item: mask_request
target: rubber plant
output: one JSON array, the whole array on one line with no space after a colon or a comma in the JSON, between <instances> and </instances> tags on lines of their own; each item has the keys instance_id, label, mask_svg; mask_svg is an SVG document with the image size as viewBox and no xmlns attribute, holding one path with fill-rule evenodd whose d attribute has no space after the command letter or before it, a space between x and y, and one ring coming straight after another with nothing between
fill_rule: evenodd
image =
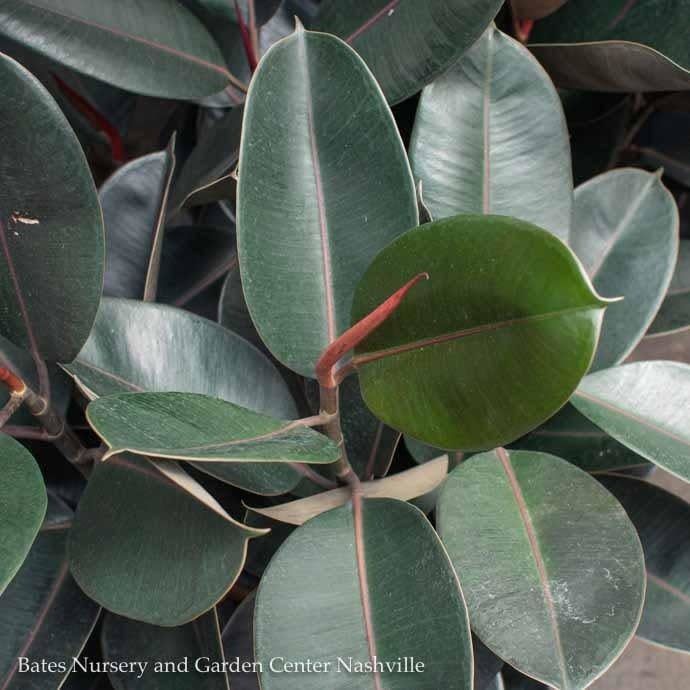
<instances>
[{"instance_id":1,"label":"rubber plant","mask_svg":"<svg viewBox=\"0 0 690 690\"><path fill-rule=\"evenodd\" d=\"M679 222L690 191L690 149L680 142L689 122L686 2L671 2L662 19L651 0L587 3L583 0L323 0L120 0L113 2L0 0L0 690L52 689L477 690L534 687L583 690L608 670L635 636L681 653L690 653L690 506L654 478L690 483L690 253Z\"/></svg>"}]
</instances>

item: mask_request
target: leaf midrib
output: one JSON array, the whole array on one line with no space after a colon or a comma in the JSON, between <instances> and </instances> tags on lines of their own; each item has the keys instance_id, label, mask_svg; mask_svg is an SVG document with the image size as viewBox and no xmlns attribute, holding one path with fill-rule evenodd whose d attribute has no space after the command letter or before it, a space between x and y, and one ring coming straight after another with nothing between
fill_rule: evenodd
<instances>
[{"instance_id":1,"label":"leaf midrib","mask_svg":"<svg viewBox=\"0 0 690 690\"><path fill-rule=\"evenodd\" d=\"M537 314L496 322L487 323L461 330L430 337L388 348L374 351L354 356L352 360L354 366L359 367L381 359L432 346L442 344L463 338L512 327L523 323L538 322L571 314L605 308L603 304L594 304L584 306L572 307L541 314Z\"/></svg>"}]
</instances>

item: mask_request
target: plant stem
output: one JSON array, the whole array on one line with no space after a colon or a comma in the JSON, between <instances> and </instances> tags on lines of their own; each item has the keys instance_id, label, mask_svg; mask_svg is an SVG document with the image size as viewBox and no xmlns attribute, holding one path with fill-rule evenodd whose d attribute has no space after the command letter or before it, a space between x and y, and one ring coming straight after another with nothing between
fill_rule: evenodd
<instances>
[{"instance_id":1,"label":"plant stem","mask_svg":"<svg viewBox=\"0 0 690 690\"><path fill-rule=\"evenodd\" d=\"M320 415L326 415L331 419L323 427L325 434L338 445L340 452L340 458L335 464L336 476L340 481L349 485L353 492L358 491L360 486L359 478L353 469L347 457L342 430L339 409L339 389L337 385L333 387L320 385Z\"/></svg>"},{"instance_id":2,"label":"plant stem","mask_svg":"<svg viewBox=\"0 0 690 690\"><path fill-rule=\"evenodd\" d=\"M19 408L22 404L26 395L26 391L12 391L10 394L10 398L0 412L0 427L4 427L6 423Z\"/></svg>"}]
</instances>

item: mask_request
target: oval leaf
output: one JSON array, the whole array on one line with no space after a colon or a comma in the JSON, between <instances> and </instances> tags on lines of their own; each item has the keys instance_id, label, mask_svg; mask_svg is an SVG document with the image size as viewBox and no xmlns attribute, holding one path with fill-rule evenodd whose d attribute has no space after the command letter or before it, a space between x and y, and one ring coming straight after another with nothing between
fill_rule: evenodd
<instances>
[{"instance_id":1,"label":"oval leaf","mask_svg":"<svg viewBox=\"0 0 690 690\"><path fill-rule=\"evenodd\" d=\"M499 449L470 459L451 473L442 492L437 511L439 530L466 594L473 629L490 649L521 671L560 690L581 690L605 671L625 649L639 622L645 591L644 557L637 533L619 503L590 476L561 459L546 454Z\"/></svg>"},{"instance_id":2,"label":"oval leaf","mask_svg":"<svg viewBox=\"0 0 690 690\"><path fill-rule=\"evenodd\" d=\"M87 409L87 420L110 448L104 458L127 451L140 455L191 461L230 462L298 462L327 464L338 460L340 453L339 446L325 436L306 426L299 420L291 422L276 419L216 398L194 394L172 393L131 393L105 397L92 402Z\"/></svg>"},{"instance_id":3,"label":"oval leaf","mask_svg":"<svg viewBox=\"0 0 690 690\"><path fill-rule=\"evenodd\" d=\"M15 61L0 53L0 82L3 86L3 97L0 106L0 127L4 133L1 147L2 183L0 187L0 299L5 308L0 311L0 334L43 359L68 362L74 358L87 338L95 316L101 292L104 258L103 223L94 184L80 144L58 106L40 82ZM0 2L0 28L14 23L3 14L15 15L15 3Z\"/></svg>"},{"instance_id":4,"label":"oval leaf","mask_svg":"<svg viewBox=\"0 0 690 690\"><path fill-rule=\"evenodd\" d=\"M0 687L4 690L54 690L62 685L69 671L55 668L51 671L20 672L19 657L26 657L36 663L43 659L63 663L68 670L91 634L100 612L100 607L83 593L70 574L67 551L68 534L72 524L72 511L56 497L49 495L47 515L28 556L19 572L0 598Z\"/></svg>"},{"instance_id":5,"label":"oval leaf","mask_svg":"<svg viewBox=\"0 0 690 690\"><path fill-rule=\"evenodd\" d=\"M176 465L169 463L163 468L144 459L124 455L98 464L81 499L70 536L70 559L72 573L83 590L93 599L112 612L153 625L176 626L187 623L213 607L230 589L243 568L248 540L264 533L233 521L214 499Z\"/></svg>"},{"instance_id":6,"label":"oval leaf","mask_svg":"<svg viewBox=\"0 0 690 690\"><path fill-rule=\"evenodd\" d=\"M573 193L568 132L560 99L548 76L525 47L492 26L461 60L424 90L417 113L410 149L413 173L423 181L424 199L433 217L438 219L462 213L480 213L514 216L547 229L565 241L570 227Z\"/></svg>"},{"instance_id":7,"label":"oval leaf","mask_svg":"<svg viewBox=\"0 0 690 690\"><path fill-rule=\"evenodd\" d=\"M636 346L653 320L669 286L678 254L679 217L675 201L657 175L634 169L619 169L604 174L582 185L576 190L573 226L570 237L570 245L581 260L597 291L610 296L624 296L623 300L608 307L593 369L607 368L621 362Z\"/></svg>"},{"instance_id":8,"label":"oval leaf","mask_svg":"<svg viewBox=\"0 0 690 690\"><path fill-rule=\"evenodd\" d=\"M156 304L106 298L102 301L91 336L76 360L67 368L89 399L125 392L176 392L196 393L219 398L250 409L284 419L297 417L297 409L286 384L273 364L255 348L240 337L216 324L178 309ZM199 467L222 480L257 493L278 494L289 492L301 481L302 475L293 467L283 464L216 464Z\"/></svg>"},{"instance_id":9,"label":"oval leaf","mask_svg":"<svg viewBox=\"0 0 690 690\"><path fill-rule=\"evenodd\" d=\"M427 271L431 279L415 287L392 317L358 348L353 361L359 372L363 396L370 409L387 424L438 448L477 450L513 441L553 415L566 401L589 367L606 303L593 290L578 261L564 244L544 230L518 220L492 216L459 216L417 228L390 245L375 260L358 287L352 321L358 321L413 276Z\"/></svg>"},{"instance_id":10,"label":"oval leaf","mask_svg":"<svg viewBox=\"0 0 690 690\"><path fill-rule=\"evenodd\" d=\"M408 501L432 492L440 486L446 476L448 468L448 458L444 456L418 467L379 480L361 483L362 495L368 498L393 498L404 501ZM275 520L295 525L300 525L322 513L346 504L351 498L351 489L343 487L280 505L267 508L249 508L254 512Z\"/></svg>"},{"instance_id":11,"label":"oval leaf","mask_svg":"<svg viewBox=\"0 0 690 690\"><path fill-rule=\"evenodd\" d=\"M610 0L606 2L591 2L587 0L571 0L559 11L536 24L531 36L531 49L545 66L559 87L588 90L638 92L690 89L690 47L685 39L684 27L687 23L687 5L684 1L667 3L662 13L654 2L640 2L628 0Z\"/></svg>"},{"instance_id":12,"label":"oval leaf","mask_svg":"<svg viewBox=\"0 0 690 690\"><path fill-rule=\"evenodd\" d=\"M129 660L148 665L142 670L136 667L133 672L115 670L109 674L115 687L119 690L159 690L164 687L168 690L189 690L192 686L196 690L229 690L228 679L224 672L202 672L194 669L198 659L202 665L223 664L224 658L217 613L215 608L185 625L172 628L161 628L111 614L105 615L101 632L101 643L104 660L116 663ZM174 672L156 671L156 665L174 663L178 670ZM181 670L180 664L186 660L186 670Z\"/></svg>"},{"instance_id":13,"label":"oval leaf","mask_svg":"<svg viewBox=\"0 0 690 690\"><path fill-rule=\"evenodd\" d=\"M47 497L42 475L36 462L29 451L17 441L4 434L0 434L0 461L2 468L0 483L0 595L4 591L23 563L36 536L46 513Z\"/></svg>"},{"instance_id":14,"label":"oval leaf","mask_svg":"<svg viewBox=\"0 0 690 690\"><path fill-rule=\"evenodd\" d=\"M360 499L360 503L325 512L293 532L272 560L262 580L257 597L255 613L255 659L262 663L261 686L264 690L317 690L346 685L353 690L394 687L404 690L469 690L472 685L472 660L471 641L464 600L450 562L434 530L421 512L409 504L389 499ZM269 660L278 656L290 660L312 659L331 664L320 673L281 674L270 671ZM409 657L413 649L415 661L425 664L422 672L396 672L398 657ZM375 655L378 662L393 663L391 671L358 669L356 664L369 664ZM352 673L338 664L338 657L352 664ZM338 625L333 625L333 611L338 611Z\"/></svg>"},{"instance_id":15,"label":"oval leaf","mask_svg":"<svg viewBox=\"0 0 690 690\"><path fill-rule=\"evenodd\" d=\"M418 223L415 191L406 155L392 116L379 88L361 59L336 37L299 30L275 45L262 61L254 77L245 108L238 193L238 245L243 284L248 307L263 341L280 362L301 374L313 377L315 363L322 351L347 328L354 289L373 257L397 236Z\"/></svg>"},{"instance_id":16,"label":"oval leaf","mask_svg":"<svg viewBox=\"0 0 690 690\"><path fill-rule=\"evenodd\" d=\"M406 0L359 0L355 3L344 3L337 0L328 0L323 5L317 18L317 28L340 36L364 58L380 84L389 102L396 103L413 95L449 67L477 40L493 19L503 3L499 0L428 0L421 2Z\"/></svg>"},{"instance_id":17,"label":"oval leaf","mask_svg":"<svg viewBox=\"0 0 690 690\"><path fill-rule=\"evenodd\" d=\"M690 240L680 240L678 259L672 280L663 302L648 332L652 334L665 333L690 326Z\"/></svg>"},{"instance_id":18,"label":"oval leaf","mask_svg":"<svg viewBox=\"0 0 690 690\"><path fill-rule=\"evenodd\" d=\"M656 361L633 363L595 373L585 377L573 396L572 401L579 411L613 437L640 455L685 481L690 482L690 366L671 362Z\"/></svg>"},{"instance_id":19,"label":"oval leaf","mask_svg":"<svg viewBox=\"0 0 690 690\"><path fill-rule=\"evenodd\" d=\"M220 51L210 34L196 17L175 0L147 0L146 4L133 0L120 0L116 3L93 2L89 0L60 0L54 3L43 0L0 0L0 35L18 43L70 68L127 90L152 96L177 99L192 99L210 95L223 89L233 78L226 69ZM77 45L79 49L66 49L66 45Z\"/></svg>"},{"instance_id":20,"label":"oval leaf","mask_svg":"<svg viewBox=\"0 0 690 690\"><path fill-rule=\"evenodd\" d=\"M686 536L690 533L690 506L685 501L662 489L638 479L619 476L604 476L599 479L616 497L622 504L639 533L645 555L647 571L647 591L644 609L637 635L645 640L681 651L690 652L690 544Z\"/></svg>"}]
</instances>

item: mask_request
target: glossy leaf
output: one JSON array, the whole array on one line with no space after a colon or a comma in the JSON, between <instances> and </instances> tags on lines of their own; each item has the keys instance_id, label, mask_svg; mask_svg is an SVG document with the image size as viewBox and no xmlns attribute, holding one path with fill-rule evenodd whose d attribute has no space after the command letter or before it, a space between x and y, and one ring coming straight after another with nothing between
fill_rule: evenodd
<instances>
[{"instance_id":1,"label":"glossy leaf","mask_svg":"<svg viewBox=\"0 0 690 690\"><path fill-rule=\"evenodd\" d=\"M69 573L67 542L72 520L72 511L54 495L49 495L47 515L26 560L16 576L0 598L0 686L5 690L53 690L64 682L67 672L58 668L42 672L20 672L18 657L24 656L33 661L47 660L64 663L68 669L90 636L100 611L99 606L83 594Z\"/></svg>"},{"instance_id":2,"label":"glossy leaf","mask_svg":"<svg viewBox=\"0 0 690 690\"><path fill-rule=\"evenodd\" d=\"M368 498L391 498L407 501L423 496L436 490L446 478L448 467L448 458L445 456L383 479L362 483L362 495ZM351 498L350 488L338 488L295 501L267 508L249 508L254 512L278 521L296 525L300 525L322 513L346 504Z\"/></svg>"},{"instance_id":3,"label":"glossy leaf","mask_svg":"<svg viewBox=\"0 0 690 690\"><path fill-rule=\"evenodd\" d=\"M418 223L414 185L403 146L389 109L372 75L355 52L333 36L306 32L302 28L270 49L255 74L245 108L238 193L238 246L244 291L251 315L265 344L282 363L301 374L314 377L314 364L327 345L347 328L354 289L373 257L393 239Z\"/></svg>"},{"instance_id":4,"label":"glossy leaf","mask_svg":"<svg viewBox=\"0 0 690 690\"><path fill-rule=\"evenodd\" d=\"M431 279L416 286L393 316L357 349L353 361L358 370L363 396L370 409L387 424L439 449L477 450L513 441L553 415L566 401L590 365L606 301L596 295L574 255L554 236L525 222L496 216L459 216L417 228L390 245L376 258L358 287L352 321L356 322L414 275L427 271Z\"/></svg>"},{"instance_id":5,"label":"glossy leaf","mask_svg":"<svg viewBox=\"0 0 690 690\"><path fill-rule=\"evenodd\" d=\"M81 499L70 536L70 560L72 573L83 590L93 599L112 612L153 625L178 626L189 622L210 609L229 591L242 570L249 538L263 534L233 520L208 493L176 464L168 463L164 466L125 454L98 464Z\"/></svg>"},{"instance_id":6,"label":"glossy leaf","mask_svg":"<svg viewBox=\"0 0 690 690\"><path fill-rule=\"evenodd\" d=\"M226 462L299 462L325 464L336 461L341 453L338 446L328 438L298 421L289 422L270 417L216 398L196 394L170 393L130 393L97 399L88 406L86 418L110 448L105 458L127 451L140 455L191 461Z\"/></svg>"},{"instance_id":7,"label":"glossy leaf","mask_svg":"<svg viewBox=\"0 0 690 690\"><path fill-rule=\"evenodd\" d=\"M160 256L168 193L175 166L175 157L172 146L166 150L150 154L134 160L120 168L101 187L99 195L105 223L106 237L106 264L104 278L104 294L113 297L141 299L144 295L150 268L157 272Z\"/></svg>"},{"instance_id":8,"label":"glossy leaf","mask_svg":"<svg viewBox=\"0 0 690 690\"><path fill-rule=\"evenodd\" d=\"M67 369L89 398L126 392L185 392L213 396L255 411L286 419L297 417L297 409L286 384L273 364L255 348L235 334L211 322L175 308L125 300L103 299L90 339L77 358ZM198 467L222 480L257 493L280 494L292 490L303 477L294 467L283 464L274 465L245 463L237 465L215 463Z\"/></svg>"},{"instance_id":9,"label":"glossy leaf","mask_svg":"<svg viewBox=\"0 0 690 690\"><path fill-rule=\"evenodd\" d=\"M192 99L216 93L225 87L232 78L224 65L221 53L210 34L196 17L175 0L148 0L144 3L133 0L120 0L116 3L93 2L84 0L1 0L0 5L0 35L72 69L133 92L166 98Z\"/></svg>"},{"instance_id":10,"label":"glossy leaf","mask_svg":"<svg viewBox=\"0 0 690 690\"><path fill-rule=\"evenodd\" d=\"M686 481L690 481L690 366L672 362L655 361L633 363L591 374L584 379L571 399L577 409L614 438L640 455Z\"/></svg>"},{"instance_id":11,"label":"glossy leaf","mask_svg":"<svg viewBox=\"0 0 690 690\"><path fill-rule=\"evenodd\" d=\"M596 290L609 297L624 296L623 300L608 308L593 366L594 370L610 367L622 361L642 338L657 312L671 280L678 253L679 218L675 201L657 175L634 169L618 169L597 177L576 189L573 228L570 235L570 245L581 260Z\"/></svg>"},{"instance_id":12,"label":"glossy leaf","mask_svg":"<svg viewBox=\"0 0 690 690\"><path fill-rule=\"evenodd\" d=\"M452 472L442 492L437 511L438 528L466 595L473 629L490 649L521 671L559 690L583 689L608 668L627 646L639 622L645 591L644 556L635 530L618 502L590 476L561 459L546 454L498 449L472 458Z\"/></svg>"},{"instance_id":13,"label":"glossy leaf","mask_svg":"<svg viewBox=\"0 0 690 690\"><path fill-rule=\"evenodd\" d=\"M690 326L690 240L681 240L675 272L663 302L655 319L649 329L650 334L664 333Z\"/></svg>"},{"instance_id":14,"label":"glossy leaf","mask_svg":"<svg viewBox=\"0 0 690 690\"><path fill-rule=\"evenodd\" d=\"M54 361L72 361L89 335L100 297L104 260L102 219L91 174L79 143L58 106L39 81L20 65L5 55L0 54L0 82L4 88L0 108L0 126L5 133L1 152L2 180L0 188L0 300L4 307L0 312L0 334L19 346L32 350L39 357ZM3 17L11 6L13 15L15 3L0 2L0 33L11 21Z\"/></svg>"},{"instance_id":15,"label":"glossy leaf","mask_svg":"<svg viewBox=\"0 0 690 690\"><path fill-rule=\"evenodd\" d=\"M623 92L680 90L690 88L690 50L683 28L686 23L688 6L685 1L668 3L661 13L656 3L648 1L614 0L594 3L587 0L570 0L559 11L536 24L531 36L531 48L550 73L559 87L590 90Z\"/></svg>"},{"instance_id":16,"label":"glossy leaf","mask_svg":"<svg viewBox=\"0 0 690 690\"><path fill-rule=\"evenodd\" d=\"M340 36L360 54L370 67L390 103L396 103L413 95L443 72L471 47L489 25L500 8L501 0L428 0L422 3L408 0L359 0L355 3L343 3L338 0L327 0L323 5L317 18L317 29Z\"/></svg>"},{"instance_id":17,"label":"glossy leaf","mask_svg":"<svg viewBox=\"0 0 690 690\"><path fill-rule=\"evenodd\" d=\"M555 455L568 461L587 472L595 472L610 471L648 466L644 458L618 442L582 415L571 405L567 405L544 424L512 445L515 449L538 451Z\"/></svg>"},{"instance_id":18,"label":"glossy leaf","mask_svg":"<svg viewBox=\"0 0 690 690\"><path fill-rule=\"evenodd\" d=\"M220 324L236 333L261 349L264 347L261 338L257 332L247 306L242 287L239 265L230 270L224 282L220 299L218 320Z\"/></svg>"},{"instance_id":19,"label":"glossy leaf","mask_svg":"<svg viewBox=\"0 0 690 690\"><path fill-rule=\"evenodd\" d=\"M424 90L417 113L410 149L414 175L423 181L424 197L433 217L438 219L462 213L509 215L531 222L566 240L570 226L573 196L568 133L559 97L549 78L526 48L491 26L483 36L461 60Z\"/></svg>"},{"instance_id":20,"label":"glossy leaf","mask_svg":"<svg viewBox=\"0 0 690 690\"><path fill-rule=\"evenodd\" d=\"M642 618L636 634L645 640L681 651L690 652L690 506L683 500L658 487L638 479L615 476L605 476L600 479L605 487L614 494L626 510L640 536L645 553L647 572L647 593Z\"/></svg>"},{"instance_id":21,"label":"glossy leaf","mask_svg":"<svg viewBox=\"0 0 690 690\"><path fill-rule=\"evenodd\" d=\"M203 665L222 664L224 658L217 613L215 607L186 625L170 628L153 626L109 613L104 617L101 638L104 660L114 662L134 660L148 664L142 674L138 668L132 672L111 672L110 677L116 690L189 690L190 686L198 690L230 690L225 672L203 673L194 668L198 659ZM155 664L165 664L173 662L179 670L172 672L155 671ZM186 658L187 662L186 670L179 666Z\"/></svg>"},{"instance_id":22,"label":"glossy leaf","mask_svg":"<svg viewBox=\"0 0 690 690\"><path fill-rule=\"evenodd\" d=\"M516 16L523 19L541 19L553 13L565 4L568 0L512 0L511 7Z\"/></svg>"},{"instance_id":23,"label":"glossy leaf","mask_svg":"<svg viewBox=\"0 0 690 690\"><path fill-rule=\"evenodd\" d=\"M46 491L39 467L29 451L24 448L19 442L4 434L0 434L0 462L2 470L0 481L0 595L4 591L24 561L43 521L47 505Z\"/></svg>"},{"instance_id":24,"label":"glossy leaf","mask_svg":"<svg viewBox=\"0 0 690 690\"><path fill-rule=\"evenodd\" d=\"M254 625L256 661L262 662L261 687L265 690L306 690L330 688L368 689L373 687L424 690L436 690L440 688L468 690L472 684L471 640L464 601L456 577L436 533L420 511L406 503L389 499L363 499L358 507L344 506L320 515L293 532L275 556L264 575L257 596ZM409 654L413 649L415 660L425 664L423 673L370 672L338 673L338 656L353 663L369 663L373 655L381 662L393 662ZM323 673L278 674L269 670L269 659L281 656L289 660L314 659L314 644L318 647L318 660L332 663Z\"/></svg>"}]
</instances>

